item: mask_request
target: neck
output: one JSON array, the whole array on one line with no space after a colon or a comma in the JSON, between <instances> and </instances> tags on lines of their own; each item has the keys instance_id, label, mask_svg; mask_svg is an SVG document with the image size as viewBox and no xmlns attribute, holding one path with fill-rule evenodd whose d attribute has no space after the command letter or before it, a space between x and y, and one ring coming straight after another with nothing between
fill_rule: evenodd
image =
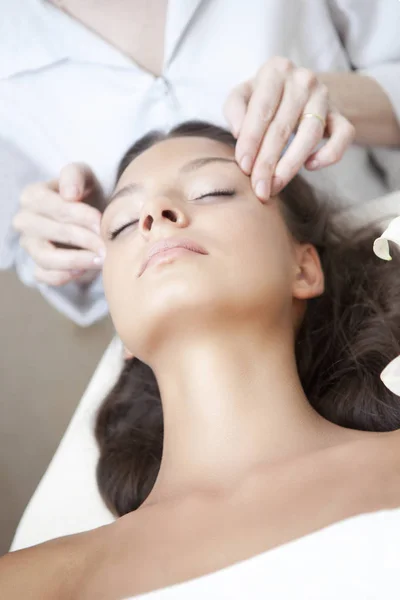
<instances>
[{"instance_id":1,"label":"neck","mask_svg":"<svg viewBox=\"0 0 400 600\"><path fill-rule=\"evenodd\" d=\"M158 503L164 499L186 495L194 491L223 491L233 487L257 467L296 457L301 454L333 445L349 431L323 418L310 405L301 386L297 372L291 331L283 334L281 330L267 336L255 331L244 331L238 328L232 333L205 332L203 336L197 331L193 341L174 339L173 344L155 353L156 359L151 366L156 375L162 400L164 424L164 440L162 461L156 483L143 506Z\"/></svg>"}]
</instances>

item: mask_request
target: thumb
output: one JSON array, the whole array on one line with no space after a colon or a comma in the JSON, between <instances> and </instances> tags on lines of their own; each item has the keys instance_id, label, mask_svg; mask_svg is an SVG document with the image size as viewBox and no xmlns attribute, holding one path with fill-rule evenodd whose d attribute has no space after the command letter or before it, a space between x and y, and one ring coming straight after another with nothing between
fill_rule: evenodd
<instances>
[{"instance_id":1,"label":"thumb","mask_svg":"<svg viewBox=\"0 0 400 600\"><path fill-rule=\"evenodd\" d=\"M78 201L87 195L88 191L92 190L95 184L96 178L93 172L89 166L83 163L70 163L61 169L59 180L59 193L64 200L71 201Z\"/></svg>"},{"instance_id":2,"label":"thumb","mask_svg":"<svg viewBox=\"0 0 400 600\"><path fill-rule=\"evenodd\" d=\"M247 81L235 87L230 93L224 105L223 109L224 115L231 128L233 134L237 139L246 114L249 101L253 90L253 86L251 81Z\"/></svg>"}]
</instances>

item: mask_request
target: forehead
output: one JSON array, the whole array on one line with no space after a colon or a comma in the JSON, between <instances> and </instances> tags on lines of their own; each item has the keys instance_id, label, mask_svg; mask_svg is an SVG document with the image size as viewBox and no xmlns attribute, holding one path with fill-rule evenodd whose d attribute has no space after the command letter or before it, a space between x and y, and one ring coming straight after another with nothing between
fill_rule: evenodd
<instances>
[{"instance_id":1,"label":"forehead","mask_svg":"<svg viewBox=\"0 0 400 600\"><path fill-rule=\"evenodd\" d=\"M189 161L199 158L206 158L211 156L234 159L234 148L227 145L221 142L205 138L197 137L180 137L161 141L157 143L134 159L125 170L118 182L117 189L124 184L133 180L142 179L148 177L161 176L167 173L173 173L177 171Z\"/></svg>"}]
</instances>

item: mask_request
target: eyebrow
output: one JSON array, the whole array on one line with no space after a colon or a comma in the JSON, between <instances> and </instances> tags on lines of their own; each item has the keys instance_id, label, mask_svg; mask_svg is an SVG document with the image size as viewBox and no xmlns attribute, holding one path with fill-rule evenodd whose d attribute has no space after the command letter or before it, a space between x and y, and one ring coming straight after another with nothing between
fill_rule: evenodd
<instances>
[{"instance_id":1,"label":"eyebrow","mask_svg":"<svg viewBox=\"0 0 400 600\"><path fill-rule=\"evenodd\" d=\"M109 205L110 203L118 198L129 195L134 192L141 190L144 187L136 183L130 183L122 188L118 191L109 199L108 204Z\"/></svg>"},{"instance_id":2,"label":"eyebrow","mask_svg":"<svg viewBox=\"0 0 400 600\"><path fill-rule=\"evenodd\" d=\"M195 159L187 163L180 168L179 172L184 173L192 172L198 169L211 163L217 162L228 163L232 163L236 164L236 160L228 158L220 157L205 157L201 158ZM142 185L135 183L130 183L122 188L111 197L108 203L109 204L118 198L123 197L135 192L143 189Z\"/></svg>"},{"instance_id":3,"label":"eyebrow","mask_svg":"<svg viewBox=\"0 0 400 600\"><path fill-rule=\"evenodd\" d=\"M215 162L232 163L236 163L235 159L226 158L222 157L205 157L201 158L195 159L187 163L182 167L181 166L180 172L185 172L183 173L191 172L209 164Z\"/></svg>"}]
</instances>

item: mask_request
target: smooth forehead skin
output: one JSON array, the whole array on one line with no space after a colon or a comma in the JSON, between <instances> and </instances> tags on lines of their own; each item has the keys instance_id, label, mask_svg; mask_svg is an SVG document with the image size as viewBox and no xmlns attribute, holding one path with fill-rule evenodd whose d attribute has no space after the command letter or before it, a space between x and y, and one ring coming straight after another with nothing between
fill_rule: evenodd
<instances>
[{"instance_id":1,"label":"smooth forehead skin","mask_svg":"<svg viewBox=\"0 0 400 600\"><path fill-rule=\"evenodd\" d=\"M116 192L127 184L133 181L142 181L145 177L147 182L155 181L158 183L164 180L169 180L173 174L179 175L179 169L192 160L203 157L208 157L213 156L234 159L235 152L233 148L221 142L201 137L177 137L179 138L168 139L157 143L134 159L125 170L119 180L115 190Z\"/></svg>"}]
</instances>

